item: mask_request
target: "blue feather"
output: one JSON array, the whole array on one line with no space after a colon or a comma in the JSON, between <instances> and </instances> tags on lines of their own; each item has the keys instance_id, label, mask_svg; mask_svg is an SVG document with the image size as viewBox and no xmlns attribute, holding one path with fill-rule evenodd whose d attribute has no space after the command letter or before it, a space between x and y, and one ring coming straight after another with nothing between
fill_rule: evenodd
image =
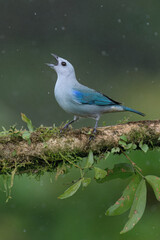
<instances>
[{"instance_id":1,"label":"blue feather","mask_svg":"<svg viewBox=\"0 0 160 240\"><path fill-rule=\"evenodd\" d=\"M99 105L98 106L114 105L121 104L117 102L102 94L91 89L84 89L83 91L75 89L72 89L72 92L74 100L80 104Z\"/></svg>"},{"instance_id":2,"label":"blue feather","mask_svg":"<svg viewBox=\"0 0 160 240\"><path fill-rule=\"evenodd\" d=\"M128 111L138 114L142 116L145 116L145 114L136 110L132 109L128 107L125 107L124 105L124 110L127 111Z\"/></svg>"}]
</instances>

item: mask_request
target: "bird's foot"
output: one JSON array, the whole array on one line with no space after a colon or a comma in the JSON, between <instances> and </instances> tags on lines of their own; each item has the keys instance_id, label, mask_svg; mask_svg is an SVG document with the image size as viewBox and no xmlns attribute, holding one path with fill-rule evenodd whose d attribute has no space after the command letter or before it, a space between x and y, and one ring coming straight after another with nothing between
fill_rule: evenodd
<instances>
[{"instance_id":1,"label":"bird's foot","mask_svg":"<svg viewBox=\"0 0 160 240\"><path fill-rule=\"evenodd\" d=\"M91 135L89 138L89 142L90 142L95 139L95 135Z\"/></svg>"},{"instance_id":2,"label":"bird's foot","mask_svg":"<svg viewBox=\"0 0 160 240\"><path fill-rule=\"evenodd\" d=\"M89 138L89 142L95 139L96 132L96 128L94 128L92 133Z\"/></svg>"},{"instance_id":3,"label":"bird's foot","mask_svg":"<svg viewBox=\"0 0 160 240\"><path fill-rule=\"evenodd\" d=\"M66 124L65 125L60 131L60 133L61 133L69 128L69 126L71 123L70 122Z\"/></svg>"},{"instance_id":4,"label":"bird's foot","mask_svg":"<svg viewBox=\"0 0 160 240\"><path fill-rule=\"evenodd\" d=\"M65 130L64 129L65 128L60 129L60 133L61 133Z\"/></svg>"},{"instance_id":5,"label":"bird's foot","mask_svg":"<svg viewBox=\"0 0 160 240\"><path fill-rule=\"evenodd\" d=\"M97 129L95 127L93 130L93 134L96 134Z\"/></svg>"},{"instance_id":6,"label":"bird's foot","mask_svg":"<svg viewBox=\"0 0 160 240\"><path fill-rule=\"evenodd\" d=\"M61 133L68 129L68 126L65 125L60 131L60 133Z\"/></svg>"}]
</instances>

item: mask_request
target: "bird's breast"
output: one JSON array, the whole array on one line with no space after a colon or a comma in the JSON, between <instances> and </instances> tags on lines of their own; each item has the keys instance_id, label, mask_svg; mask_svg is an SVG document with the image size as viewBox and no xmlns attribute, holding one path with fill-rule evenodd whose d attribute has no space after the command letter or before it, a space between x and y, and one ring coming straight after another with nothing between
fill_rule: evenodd
<instances>
[{"instance_id":1,"label":"bird's breast","mask_svg":"<svg viewBox=\"0 0 160 240\"><path fill-rule=\"evenodd\" d=\"M70 108L71 96L71 90L65 86L65 88L63 85L59 85L58 82L55 86L54 93L56 100L62 109L63 108L65 111L70 112L71 112Z\"/></svg>"}]
</instances>

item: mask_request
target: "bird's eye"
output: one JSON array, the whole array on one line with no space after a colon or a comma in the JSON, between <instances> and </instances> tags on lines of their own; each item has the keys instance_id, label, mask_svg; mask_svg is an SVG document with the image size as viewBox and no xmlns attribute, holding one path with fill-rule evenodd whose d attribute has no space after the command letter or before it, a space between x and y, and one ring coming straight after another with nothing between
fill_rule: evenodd
<instances>
[{"instance_id":1,"label":"bird's eye","mask_svg":"<svg viewBox=\"0 0 160 240\"><path fill-rule=\"evenodd\" d=\"M66 66L66 62L62 62L61 64L62 66Z\"/></svg>"}]
</instances>

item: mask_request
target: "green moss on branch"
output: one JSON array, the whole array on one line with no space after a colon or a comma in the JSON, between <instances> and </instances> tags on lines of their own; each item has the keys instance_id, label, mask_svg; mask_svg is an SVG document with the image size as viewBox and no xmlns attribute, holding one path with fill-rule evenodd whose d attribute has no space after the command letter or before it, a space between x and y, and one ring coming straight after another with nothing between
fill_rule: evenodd
<instances>
[{"instance_id":1,"label":"green moss on branch","mask_svg":"<svg viewBox=\"0 0 160 240\"><path fill-rule=\"evenodd\" d=\"M73 165L77 162L81 161L82 158L88 155L89 149L99 156L103 155L104 153L116 148L125 148L126 145L131 147L131 143L137 146L136 149L146 144L151 149L160 146L160 123L159 119L154 121L147 121L131 122L124 124L99 128L94 140L89 141L90 132L90 128L85 128L73 130L68 130L62 133L61 134L58 128L54 128L40 127L31 133L25 130L18 130L14 127L7 131L0 132L0 174L11 173L16 165L16 174L29 173L42 173L48 171L54 171L65 172L67 168ZM124 134L127 139L123 147L123 141L119 141Z\"/></svg>"}]
</instances>

